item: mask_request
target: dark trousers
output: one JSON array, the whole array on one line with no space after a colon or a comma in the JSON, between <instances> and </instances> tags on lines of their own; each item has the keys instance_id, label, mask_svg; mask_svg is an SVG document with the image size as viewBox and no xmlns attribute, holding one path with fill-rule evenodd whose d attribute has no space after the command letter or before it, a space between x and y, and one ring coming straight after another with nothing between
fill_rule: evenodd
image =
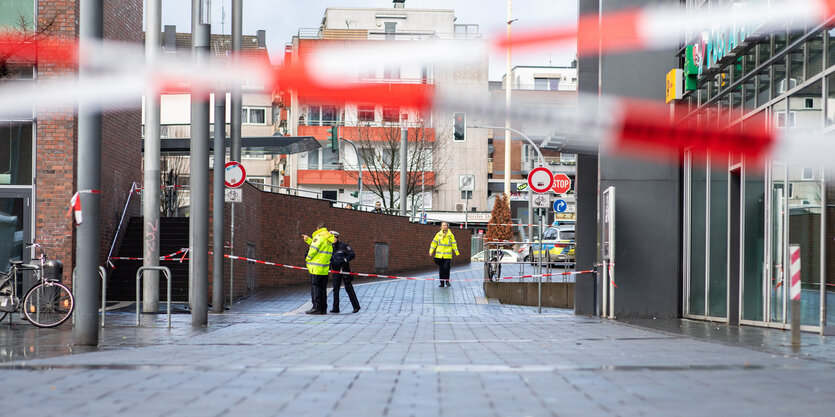
<instances>
[{"instance_id":1,"label":"dark trousers","mask_svg":"<svg viewBox=\"0 0 835 417\"><path fill-rule=\"evenodd\" d=\"M328 275L310 275L311 279L311 300L313 305L313 309L320 312L326 312L327 307L326 292L326 288L328 281Z\"/></svg>"},{"instance_id":2,"label":"dark trousers","mask_svg":"<svg viewBox=\"0 0 835 417\"><path fill-rule=\"evenodd\" d=\"M439 278L441 281L442 286L444 283L449 284L450 273L451 263L451 259L434 258L435 262L439 267Z\"/></svg>"},{"instance_id":3,"label":"dark trousers","mask_svg":"<svg viewBox=\"0 0 835 417\"><path fill-rule=\"evenodd\" d=\"M344 283L345 291L348 295L350 301L352 305L353 309L359 309L360 305L352 284L353 276L340 274L332 274L333 278L333 310L339 311L340 296L339 293L341 284ZM342 269L340 271L350 272L350 270Z\"/></svg>"}]
</instances>

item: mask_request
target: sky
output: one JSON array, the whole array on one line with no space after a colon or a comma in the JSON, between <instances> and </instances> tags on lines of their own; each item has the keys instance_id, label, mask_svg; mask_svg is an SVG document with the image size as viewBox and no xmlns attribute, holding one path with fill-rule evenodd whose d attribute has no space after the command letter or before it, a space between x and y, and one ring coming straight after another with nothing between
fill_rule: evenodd
<instances>
[{"instance_id":1,"label":"sky","mask_svg":"<svg viewBox=\"0 0 835 417\"><path fill-rule=\"evenodd\" d=\"M326 7L354 7L393 8L392 0L243 0L243 31L245 35L254 35L257 30L266 30L267 46L272 60L277 65L283 57L284 45L290 41L300 28L318 28ZM506 36L507 0L406 0L406 8L454 9L457 23L478 24L480 32L490 38ZM577 16L577 0L514 0L512 4L512 19L519 19L513 23L513 30L539 29L558 25L575 24ZM576 48L572 45L534 52L512 54L511 65L568 66L575 57ZM177 32L189 32L191 23L190 12L191 0L163 0L162 25L177 25ZM202 0L211 2L212 33L230 34L231 23L231 0ZM489 75L490 81L499 81L505 72L506 59L504 53L491 53Z\"/></svg>"}]
</instances>

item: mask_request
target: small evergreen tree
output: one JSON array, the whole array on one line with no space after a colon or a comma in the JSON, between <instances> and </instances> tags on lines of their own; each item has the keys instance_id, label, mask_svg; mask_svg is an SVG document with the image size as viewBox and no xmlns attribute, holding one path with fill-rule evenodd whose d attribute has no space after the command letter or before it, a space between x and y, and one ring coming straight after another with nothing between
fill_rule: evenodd
<instances>
[{"instance_id":1,"label":"small evergreen tree","mask_svg":"<svg viewBox=\"0 0 835 417\"><path fill-rule=\"evenodd\" d=\"M508 241L512 240L513 232L512 226L508 225L512 222L509 200L506 194L501 194L496 197L491 214L491 218L488 224L486 239L489 242L504 241ZM499 247L510 247L510 245L502 245Z\"/></svg>"}]
</instances>

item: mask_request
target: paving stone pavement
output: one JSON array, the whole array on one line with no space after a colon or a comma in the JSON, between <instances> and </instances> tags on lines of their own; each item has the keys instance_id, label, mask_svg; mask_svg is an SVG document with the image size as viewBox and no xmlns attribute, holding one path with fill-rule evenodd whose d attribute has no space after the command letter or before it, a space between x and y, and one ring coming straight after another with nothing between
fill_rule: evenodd
<instances>
[{"instance_id":1,"label":"paving stone pavement","mask_svg":"<svg viewBox=\"0 0 835 417\"><path fill-rule=\"evenodd\" d=\"M144 317L142 328L134 328L132 312L110 313L100 348L26 356L26 346L59 345L70 329L66 326L49 332L23 324L0 326L0 340L24 348L0 364L0 375L6 383L0 400L34 415L205 416L578 416L830 415L835 400L835 350L821 336L804 334L804 343L819 346L811 356L757 346L689 336L671 324L650 327L574 315L570 310L533 308L482 302L481 269L476 265L454 268L452 278L475 281L454 281L451 288L438 289L436 281L396 280L358 282L356 289L363 310L351 315L347 298L342 291L343 313L309 317L299 312L309 298L309 287L258 292L223 314L211 314L208 328L191 328L189 314L176 314L172 331L164 328L165 315ZM757 328L760 333L777 334L778 341L785 332Z\"/></svg>"}]
</instances>

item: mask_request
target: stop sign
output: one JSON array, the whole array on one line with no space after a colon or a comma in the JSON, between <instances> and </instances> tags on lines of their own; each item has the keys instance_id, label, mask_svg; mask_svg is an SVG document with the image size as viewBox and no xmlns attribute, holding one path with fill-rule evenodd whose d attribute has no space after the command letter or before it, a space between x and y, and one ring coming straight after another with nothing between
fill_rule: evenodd
<instances>
[{"instance_id":1,"label":"stop sign","mask_svg":"<svg viewBox=\"0 0 835 417\"><path fill-rule=\"evenodd\" d=\"M552 189L555 193L559 194L563 194L570 190L571 186L571 180L566 174L560 173L556 173L558 174L554 174L553 181Z\"/></svg>"}]
</instances>

